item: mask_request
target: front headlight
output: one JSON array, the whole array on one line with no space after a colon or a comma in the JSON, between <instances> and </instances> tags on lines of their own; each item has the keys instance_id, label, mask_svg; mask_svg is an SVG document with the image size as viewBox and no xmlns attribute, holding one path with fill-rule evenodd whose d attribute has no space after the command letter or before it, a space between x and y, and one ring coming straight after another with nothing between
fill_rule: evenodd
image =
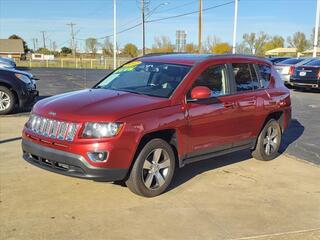
<instances>
[{"instance_id":1,"label":"front headlight","mask_svg":"<svg viewBox=\"0 0 320 240\"><path fill-rule=\"evenodd\" d=\"M121 123L100 122L87 122L85 125L85 126L82 133L82 138L100 138L111 137L115 136L120 132L122 125Z\"/></svg>"},{"instance_id":2,"label":"front headlight","mask_svg":"<svg viewBox=\"0 0 320 240\"><path fill-rule=\"evenodd\" d=\"M15 76L22 81L27 84L31 83L31 82L30 78L23 74L20 74L16 73Z\"/></svg>"}]
</instances>

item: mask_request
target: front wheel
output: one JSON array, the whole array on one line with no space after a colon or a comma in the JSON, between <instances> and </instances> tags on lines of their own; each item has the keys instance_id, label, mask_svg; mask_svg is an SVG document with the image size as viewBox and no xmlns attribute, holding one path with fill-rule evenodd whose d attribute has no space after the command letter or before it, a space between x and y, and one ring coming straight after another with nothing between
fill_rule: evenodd
<instances>
[{"instance_id":1,"label":"front wheel","mask_svg":"<svg viewBox=\"0 0 320 240\"><path fill-rule=\"evenodd\" d=\"M15 102L15 97L13 93L7 88L6 87L0 86L0 115L8 114L14 110Z\"/></svg>"},{"instance_id":2,"label":"front wheel","mask_svg":"<svg viewBox=\"0 0 320 240\"><path fill-rule=\"evenodd\" d=\"M139 195L146 197L154 197L159 195L163 193L167 189L170 184L174 174L175 166L175 155L173 151L171 146L165 141L161 139L151 139L142 149L138 155L133 166L126 184L131 191Z\"/></svg>"},{"instance_id":3,"label":"front wheel","mask_svg":"<svg viewBox=\"0 0 320 240\"><path fill-rule=\"evenodd\" d=\"M282 133L281 128L277 120L271 119L266 124L262 130L257 140L256 146L254 150L252 151L252 155L255 159L267 161L276 158L278 155L278 151L281 143Z\"/></svg>"}]
</instances>

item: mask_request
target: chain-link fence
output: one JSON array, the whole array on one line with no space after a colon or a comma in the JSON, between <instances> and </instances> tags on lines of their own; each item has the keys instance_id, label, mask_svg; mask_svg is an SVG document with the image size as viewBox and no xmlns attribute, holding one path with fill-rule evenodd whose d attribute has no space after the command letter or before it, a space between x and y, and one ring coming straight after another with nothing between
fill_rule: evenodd
<instances>
[{"instance_id":1,"label":"chain-link fence","mask_svg":"<svg viewBox=\"0 0 320 240\"><path fill-rule=\"evenodd\" d=\"M78 58L74 59L70 58L60 58L62 59L48 60L17 60L16 63L18 67L22 67L35 68L39 67L50 68L64 68L87 69L113 69L113 58L95 59L84 59ZM117 58L117 66L119 66L130 60L130 58L126 58L120 57L122 58Z\"/></svg>"}]
</instances>

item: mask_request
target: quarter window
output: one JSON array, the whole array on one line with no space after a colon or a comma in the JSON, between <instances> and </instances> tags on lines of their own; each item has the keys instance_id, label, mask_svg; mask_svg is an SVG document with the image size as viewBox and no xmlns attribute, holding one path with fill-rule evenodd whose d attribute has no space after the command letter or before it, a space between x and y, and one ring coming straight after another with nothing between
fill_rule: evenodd
<instances>
[{"instance_id":1,"label":"quarter window","mask_svg":"<svg viewBox=\"0 0 320 240\"><path fill-rule=\"evenodd\" d=\"M260 76L261 76L261 80L263 88L267 88L269 86L271 75L271 68L269 66L260 64L258 65Z\"/></svg>"},{"instance_id":2,"label":"quarter window","mask_svg":"<svg viewBox=\"0 0 320 240\"><path fill-rule=\"evenodd\" d=\"M193 88L197 86L203 86L208 87L211 91L211 96L214 97L224 95L226 94L226 83L227 73L225 65L216 65L208 68L204 71L201 74L196 80L193 85Z\"/></svg>"}]
</instances>

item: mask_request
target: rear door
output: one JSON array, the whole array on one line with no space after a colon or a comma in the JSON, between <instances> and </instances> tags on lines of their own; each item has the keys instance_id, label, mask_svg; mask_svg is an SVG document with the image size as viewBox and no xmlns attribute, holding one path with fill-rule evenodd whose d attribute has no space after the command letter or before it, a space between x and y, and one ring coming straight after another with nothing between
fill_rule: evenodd
<instances>
[{"instance_id":1,"label":"rear door","mask_svg":"<svg viewBox=\"0 0 320 240\"><path fill-rule=\"evenodd\" d=\"M259 79L254 64L250 63L243 63L245 62L237 63L236 62L229 65L232 69L234 88L234 94L236 98L237 112L237 117L238 121L236 126L234 130L236 134L234 141L234 146L239 146L253 143L255 140L258 127L259 129L262 101L262 99L265 97L266 93L261 87Z\"/></svg>"}]
</instances>

